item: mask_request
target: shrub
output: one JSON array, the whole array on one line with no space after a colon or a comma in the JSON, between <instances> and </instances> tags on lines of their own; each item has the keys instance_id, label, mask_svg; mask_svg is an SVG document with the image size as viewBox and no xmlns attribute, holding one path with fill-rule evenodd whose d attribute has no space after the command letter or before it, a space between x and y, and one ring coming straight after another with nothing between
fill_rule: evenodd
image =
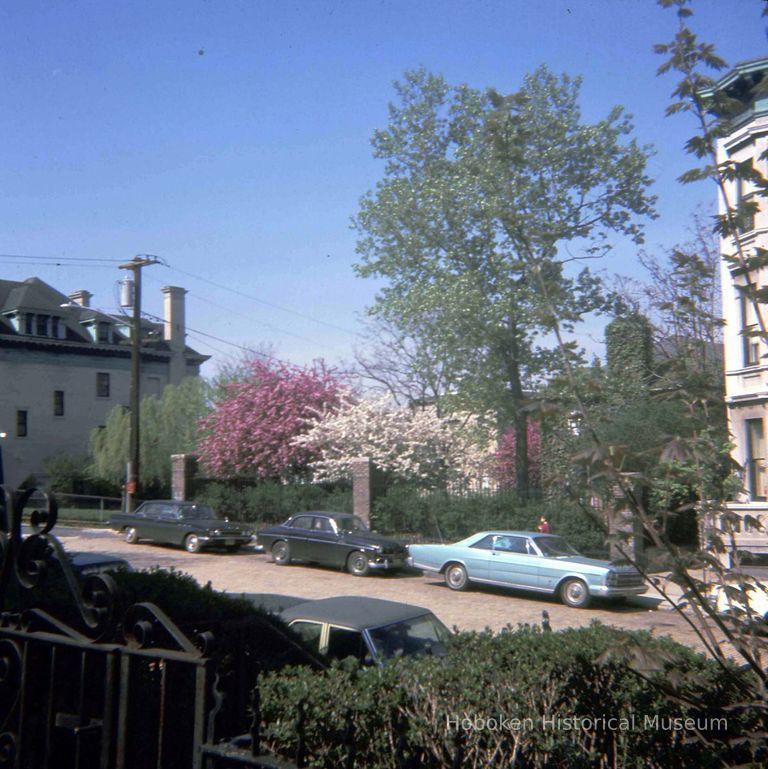
<instances>
[{"instance_id":1,"label":"shrub","mask_svg":"<svg viewBox=\"0 0 768 769\"><path fill-rule=\"evenodd\" d=\"M546 515L554 533L562 535L581 552L597 555L607 553L602 532L575 504L565 500L521 500L515 492L506 491L488 495L482 494L453 495L445 493L424 494L411 486L391 486L385 495L376 500L372 517L376 527L383 531L415 535L419 538L457 540L476 532L490 529L535 530L541 515Z\"/></svg>"},{"instance_id":2,"label":"shrub","mask_svg":"<svg viewBox=\"0 0 768 769\"><path fill-rule=\"evenodd\" d=\"M284 484L277 482L268 481L259 483L235 482L210 482L195 493L195 501L211 506L219 515L242 521L265 523L280 522L296 512L310 510L328 510L346 512L351 512L352 506L351 490L347 487L334 485L330 486L311 484Z\"/></svg>"},{"instance_id":3,"label":"shrub","mask_svg":"<svg viewBox=\"0 0 768 769\"><path fill-rule=\"evenodd\" d=\"M264 676L261 686L262 714L270 747L291 755L299 740L298 711L303 710L302 734L311 767L342 767L351 747L355 752L355 765L373 769L390 769L404 765L428 769L449 766L581 768L594 767L714 767L735 756L725 741L754 725L727 710L739 697L732 683L737 671L726 671L669 639L658 639L645 632L630 633L595 624L587 628L548 633L531 626L499 633L463 633L452 640L447 658L400 659L381 668L358 670L337 666L319 674L295 668ZM709 744L696 740L693 731L657 728L668 718L726 717L728 731L702 730ZM656 670L637 674L621 661L610 659L610 649L636 642L656 664ZM665 695L664 686L669 677L676 676L680 699ZM497 728L479 728L480 719L496 719ZM567 726L569 719L580 719L579 728ZM627 719L626 724L605 721L601 718Z\"/></svg>"}]
</instances>

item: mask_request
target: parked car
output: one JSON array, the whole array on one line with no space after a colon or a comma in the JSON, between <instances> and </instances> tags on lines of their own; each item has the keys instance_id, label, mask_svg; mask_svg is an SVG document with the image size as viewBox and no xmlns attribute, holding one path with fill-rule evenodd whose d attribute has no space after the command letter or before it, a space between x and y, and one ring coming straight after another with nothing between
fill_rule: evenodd
<instances>
[{"instance_id":1,"label":"parked car","mask_svg":"<svg viewBox=\"0 0 768 769\"><path fill-rule=\"evenodd\" d=\"M748 580L742 583L731 583L713 586L709 594L709 598L716 611L737 621L740 626L746 625L747 629L752 629L761 634L768 634L768 584L753 580Z\"/></svg>"},{"instance_id":2,"label":"parked car","mask_svg":"<svg viewBox=\"0 0 768 769\"><path fill-rule=\"evenodd\" d=\"M269 553L276 564L285 565L297 560L345 568L354 576L365 576L373 570L390 570L403 566L408 552L401 542L371 532L359 517L348 513L332 512L302 512L292 516L282 524L259 531L257 535L258 543Z\"/></svg>"},{"instance_id":3,"label":"parked car","mask_svg":"<svg viewBox=\"0 0 768 769\"><path fill-rule=\"evenodd\" d=\"M194 503L168 500L144 501L133 513L114 513L109 521L112 528L122 533L126 542L134 544L143 538L158 543L181 545L190 553L196 553L206 547L222 547L233 552L252 541L253 531L244 524L218 519L210 507Z\"/></svg>"},{"instance_id":4,"label":"parked car","mask_svg":"<svg viewBox=\"0 0 768 769\"><path fill-rule=\"evenodd\" d=\"M76 573L83 577L95 574L99 574L120 571L133 571L133 567L124 559L119 557L106 554L90 552L77 551L75 552L67 553L71 564Z\"/></svg>"},{"instance_id":5,"label":"parked car","mask_svg":"<svg viewBox=\"0 0 768 769\"><path fill-rule=\"evenodd\" d=\"M415 568L442 574L448 587L454 590L464 590L472 583L483 583L558 595L565 604L574 607L586 607L593 597L624 597L643 593L647 589L642 575L633 567L615 565L607 561L583 557L560 536L520 531L478 532L452 545L432 544L410 545L408 563Z\"/></svg>"},{"instance_id":6,"label":"parked car","mask_svg":"<svg viewBox=\"0 0 768 769\"><path fill-rule=\"evenodd\" d=\"M451 634L444 624L428 609L403 603L360 596L344 596L313 600L273 595L250 595L254 604L278 614L299 635L310 650L331 659L341 659L351 656L365 664L383 664L387 659L424 654L445 655L445 642Z\"/></svg>"}]
</instances>

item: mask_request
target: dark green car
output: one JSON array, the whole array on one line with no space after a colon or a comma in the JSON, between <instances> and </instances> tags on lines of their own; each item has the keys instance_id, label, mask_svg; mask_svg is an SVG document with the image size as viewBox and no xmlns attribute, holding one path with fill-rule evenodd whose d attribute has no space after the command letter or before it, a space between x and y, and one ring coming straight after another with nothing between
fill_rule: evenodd
<instances>
[{"instance_id":1,"label":"dark green car","mask_svg":"<svg viewBox=\"0 0 768 769\"><path fill-rule=\"evenodd\" d=\"M112 516L110 522L111 527L122 533L126 542L133 544L142 539L165 544L182 545L189 553L196 553L205 548L221 547L233 552L251 542L253 534L251 529L240 523L218 519L210 507L194 503L169 500L144 501L133 513L117 513Z\"/></svg>"},{"instance_id":2,"label":"dark green car","mask_svg":"<svg viewBox=\"0 0 768 769\"><path fill-rule=\"evenodd\" d=\"M371 532L359 517L347 512L299 512L281 524L258 532L258 542L277 564L284 565L296 561L315 563L341 568L356 576L364 576L375 570L392 570L403 566L407 555L406 547L399 541Z\"/></svg>"}]
</instances>

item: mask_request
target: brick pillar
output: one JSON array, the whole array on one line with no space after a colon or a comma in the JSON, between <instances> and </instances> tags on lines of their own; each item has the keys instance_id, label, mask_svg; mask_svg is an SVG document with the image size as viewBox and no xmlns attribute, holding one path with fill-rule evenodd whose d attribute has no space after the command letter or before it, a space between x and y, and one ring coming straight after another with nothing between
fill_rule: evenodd
<instances>
[{"instance_id":1,"label":"brick pillar","mask_svg":"<svg viewBox=\"0 0 768 769\"><path fill-rule=\"evenodd\" d=\"M172 471L172 498L176 501L185 501L191 496L193 480L196 474L197 466L197 460L196 456L189 454L177 454L171 455Z\"/></svg>"},{"instance_id":2,"label":"brick pillar","mask_svg":"<svg viewBox=\"0 0 768 769\"><path fill-rule=\"evenodd\" d=\"M359 457L351 460L353 501L353 512L364 520L366 524L370 526L370 517L375 499L386 490L386 476L368 457Z\"/></svg>"}]
</instances>

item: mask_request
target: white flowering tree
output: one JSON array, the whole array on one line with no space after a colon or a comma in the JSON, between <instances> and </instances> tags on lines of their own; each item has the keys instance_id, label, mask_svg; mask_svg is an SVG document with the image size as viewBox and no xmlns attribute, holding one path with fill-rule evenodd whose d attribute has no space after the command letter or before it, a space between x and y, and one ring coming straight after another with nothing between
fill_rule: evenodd
<instances>
[{"instance_id":1,"label":"white flowering tree","mask_svg":"<svg viewBox=\"0 0 768 769\"><path fill-rule=\"evenodd\" d=\"M371 400L354 400L349 397L343 399L339 407L317 415L317 420L305 434L295 439L296 443L319 453L320 459L311 464L315 480L336 480L350 477L352 458L367 456L391 476L432 488L458 483L478 487L492 474L496 446L493 434L485 420L469 415L438 416L434 406L417 409L395 408L385 396Z\"/></svg>"}]
</instances>

